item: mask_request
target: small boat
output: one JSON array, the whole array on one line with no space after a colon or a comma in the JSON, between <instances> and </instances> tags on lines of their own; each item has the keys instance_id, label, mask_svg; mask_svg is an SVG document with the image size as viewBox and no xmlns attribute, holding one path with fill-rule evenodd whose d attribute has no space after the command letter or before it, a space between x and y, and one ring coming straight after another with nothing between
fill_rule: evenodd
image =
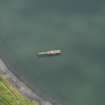
<instances>
[{"instance_id":1,"label":"small boat","mask_svg":"<svg viewBox=\"0 0 105 105\"><path fill-rule=\"evenodd\" d=\"M43 52L39 52L38 51L37 56L52 56L61 55L62 53L62 51L60 50L51 50Z\"/></svg>"}]
</instances>

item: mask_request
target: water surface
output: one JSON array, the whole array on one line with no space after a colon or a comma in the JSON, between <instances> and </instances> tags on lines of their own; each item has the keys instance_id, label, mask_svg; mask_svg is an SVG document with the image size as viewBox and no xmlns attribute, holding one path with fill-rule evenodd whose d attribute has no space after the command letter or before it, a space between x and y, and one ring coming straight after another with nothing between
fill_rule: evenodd
<instances>
[{"instance_id":1,"label":"water surface","mask_svg":"<svg viewBox=\"0 0 105 105\"><path fill-rule=\"evenodd\" d=\"M40 90L44 97L45 96L51 97L59 103L63 105L105 105L105 99L104 101L105 95L105 4L104 0L9 0L11 1L2 0L0 3L0 56L2 56L10 66L11 70L17 74L23 79L28 81L29 85L34 89ZM35 55L39 51L45 51L51 49L62 49L65 53L61 56L41 58L40 59Z\"/></svg>"}]
</instances>

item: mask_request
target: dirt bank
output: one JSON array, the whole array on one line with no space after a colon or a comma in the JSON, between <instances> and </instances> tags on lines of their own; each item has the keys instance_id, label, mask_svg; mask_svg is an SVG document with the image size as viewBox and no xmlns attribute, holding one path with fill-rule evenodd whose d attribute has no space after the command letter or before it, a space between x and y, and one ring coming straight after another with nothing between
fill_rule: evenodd
<instances>
[{"instance_id":1,"label":"dirt bank","mask_svg":"<svg viewBox=\"0 0 105 105\"><path fill-rule=\"evenodd\" d=\"M1 75L11 82L11 84L15 87L25 96L32 100L37 100L38 101L40 105L52 105L52 103L48 101L43 99L43 98L40 97L36 94L28 87L21 81L18 79L20 78L18 78L10 71L8 69L5 64L2 60L1 58L0 60L0 75Z\"/></svg>"}]
</instances>

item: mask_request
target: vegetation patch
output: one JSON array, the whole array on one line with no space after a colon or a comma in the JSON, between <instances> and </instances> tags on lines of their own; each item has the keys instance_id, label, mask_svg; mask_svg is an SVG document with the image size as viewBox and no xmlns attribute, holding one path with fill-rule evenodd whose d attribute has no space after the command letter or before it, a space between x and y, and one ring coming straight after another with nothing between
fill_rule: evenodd
<instances>
[{"instance_id":1,"label":"vegetation patch","mask_svg":"<svg viewBox=\"0 0 105 105\"><path fill-rule=\"evenodd\" d=\"M0 77L0 105L38 105L40 104L36 101L31 100L24 96L14 87L8 82L9 81Z\"/></svg>"}]
</instances>

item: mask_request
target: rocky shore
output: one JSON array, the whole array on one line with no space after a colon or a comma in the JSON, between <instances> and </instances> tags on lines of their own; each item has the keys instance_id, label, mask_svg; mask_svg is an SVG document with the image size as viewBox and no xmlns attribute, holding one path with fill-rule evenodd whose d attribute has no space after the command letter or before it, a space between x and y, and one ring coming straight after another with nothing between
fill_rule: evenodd
<instances>
[{"instance_id":1,"label":"rocky shore","mask_svg":"<svg viewBox=\"0 0 105 105\"><path fill-rule=\"evenodd\" d=\"M0 59L0 76L1 74L4 78L5 76L5 79L9 80L13 86L17 88L23 95L32 100L34 100L38 101L40 105L52 105L52 103L46 100L45 100L41 97L40 97L36 94L27 86L21 81L18 79L20 78L18 78L9 70L8 69L4 62L3 63L2 59Z\"/></svg>"}]
</instances>

